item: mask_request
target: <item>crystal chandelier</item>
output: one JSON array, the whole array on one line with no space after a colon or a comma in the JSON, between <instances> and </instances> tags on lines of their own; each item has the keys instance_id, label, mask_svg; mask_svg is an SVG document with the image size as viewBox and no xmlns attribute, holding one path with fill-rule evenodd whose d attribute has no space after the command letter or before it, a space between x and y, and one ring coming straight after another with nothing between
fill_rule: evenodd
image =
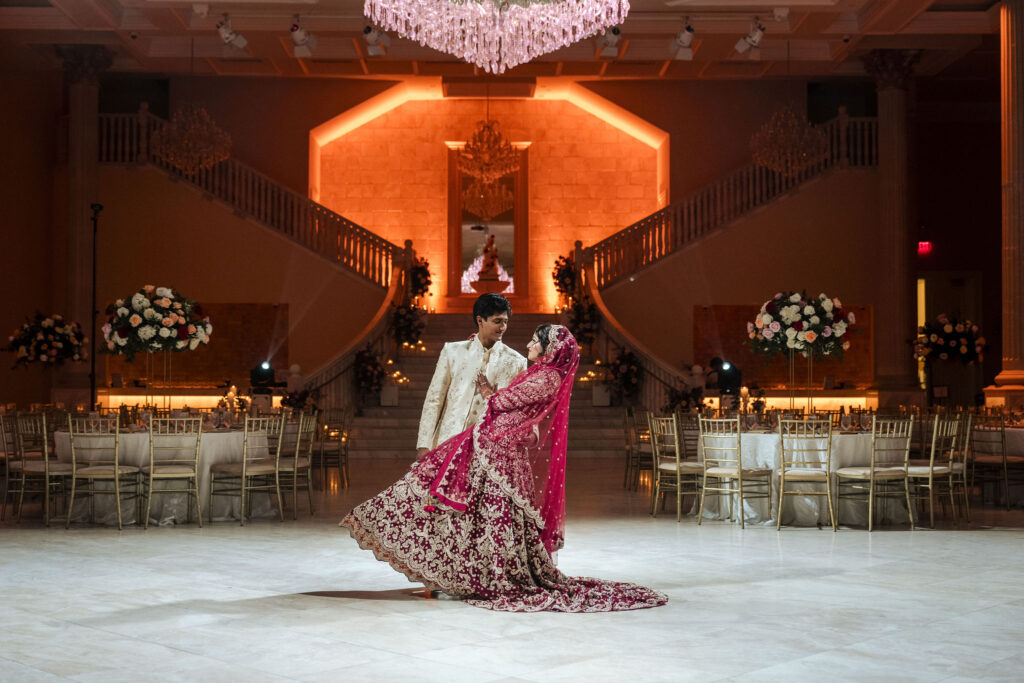
<instances>
[{"instance_id":1,"label":"crystal chandelier","mask_svg":"<svg viewBox=\"0 0 1024 683\"><path fill-rule=\"evenodd\" d=\"M491 73L499 73L542 55L572 44L624 21L630 9L628 0L365 0L363 13L378 26L437 50L454 55Z\"/></svg>"},{"instance_id":2,"label":"crystal chandelier","mask_svg":"<svg viewBox=\"0 0 1024 683\"><path fill-rule=\"evenodd\" d=\"M486 184L494 183L498 178L518 171L520 164L519 151L511 145L498 128L498 121L486 120L477 122L477 128L458 155L458 165L460 170Z\"/></svg>"},{"instance_id":3,"label":"crystal chandelier","mask_svg":"<svg viewBox=\"0 0 1024 683\"><path fill-rule=\"evenodd\" d=\"M154 132L150 141L150 150L157 157L186 175L191 176L201 170L209 168L229 157L231 139L228 133L218 127L204 108L194 104L188 104L175 112L168 124Z\"/></svg>"},{"instance_id":4,"label":"crystal chandelier","mask_svg":"<svg viewBox=\"0 0 1024 683\"><path fill-rule=\"evenodd\" d=\"M828 142L826 134L813 126L803 117L797 115L792 106L787 104L778 109L771 117L752 137L750 141L751 152L756 163L787 177L792 177L822 161L827 156Z\"/></svg>"},{"instance_id":5,"label":"crystal chandelier","mask_svg":"<svg viewBox=\"0 0 1024 683\"><path fill-rule=\"evenodd\" d=\"M513 193L506 184L496 182L488 184L476 178L463 193L463 208L485 222L489 222L495 217L509 210L513 206L514 200Z\"/></svg>"}]
</instances>

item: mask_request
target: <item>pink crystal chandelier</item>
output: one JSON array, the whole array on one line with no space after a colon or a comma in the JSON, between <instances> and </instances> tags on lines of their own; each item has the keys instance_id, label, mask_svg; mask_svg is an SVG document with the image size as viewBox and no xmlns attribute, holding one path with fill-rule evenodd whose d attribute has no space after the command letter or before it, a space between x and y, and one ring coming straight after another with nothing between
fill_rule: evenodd
<instances>
[{"instance_id":1,"label":"pink crystal chandelier","mask_svg":"<svg viewBox=\"0 0 1024 683\"><path fill-rule=\"evenodd\" d=\"M630 8L628 0L365 0L364 14L379 26L434 49L454 55L491 73L499 73L542 55L572 44L623 22Z\"/></svg>"}]
</instances>

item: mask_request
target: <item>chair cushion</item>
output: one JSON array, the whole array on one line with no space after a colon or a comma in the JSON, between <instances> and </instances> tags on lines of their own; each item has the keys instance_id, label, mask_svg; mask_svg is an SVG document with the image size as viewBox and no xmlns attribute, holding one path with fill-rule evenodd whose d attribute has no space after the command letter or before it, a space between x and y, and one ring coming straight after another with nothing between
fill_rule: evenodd
<instances>
[{"instance_id":1,"label":"chair cushion","mask_svg":"<svg viewBox=\"0 0 1024 683\"><path fill-rule=\"evenodd\" d=\"M709 476L714 476L737 477L737 468L733 467L709 467L706 471ZM742 473L744 477L752 477L766 476L770 474L772 470L764 468L743 468Z\"/></svg>"},{"instance_id":2,"label":"chair cushion","mask_svg":"<svg viewBox=\"0 0 1024 683\"><path fill-rule=\"evenodd\" d=\"M50 474L56 474L63 475L72 473L73 468L71 463L59 462L50 461L49 466L49 470ZM47 464L41 460L35 461L27 461L24 465L24 472L32 474L43 474L47 468Z\"/></svg>"},{"instance_id":3,"label":"chair cushion","mask_svg":"<svg viewBox=\"0 0 1024 683\"><path fill-rule=\"evenodd\" d=\"M155 477L166 477L170 478L176 476L195 476L195 468L188 465L155 465L152 469L152 475ZM142 470L149 475L150 468L146 467Z\"/></svg>"},{"instance_id":4,"label":"chair cushion","mask_svg":"<svg viewBox=\"0 0 1024 683\"><path fill-rule=\"evenodd\" d=\"M703 471L703 464L696 461L679 461L679 470L684 472L693 473L698 473ZM659 462L659 470L670 472L676 472L676 462L670 460Z\"/></svg>"},{"instance_id":5,"label":"chair cushion","mask_svg":"<svg viewBox=\"0 0 1024 683\"><path fill-rule=\"evenodd\" d=\"M825 481L829 474L823 469L819 469L808 467L802 468L786 468L785 475L786 479L792 481ZM783 473L780 470L779 475Z\"/></svg>"},{"instance_id":6,"label":"chair cushion","mask_svg":"<svg viewBox=\"0 0 1024 683\"><path fill-rule=\"evenodd\" d=\"M870 478L870 471L872 469L868 466L855 466L840 468L836 471L837 476L844 477L866 479ZM884 467L876 467L874 474L874 479L897 479L906 477L906 473L902 468Z\"/></svg>"},{"instance_id":7,"label":"chair cushion","mask_svg":"<svg viewBox=\"0 0 1024 683\"><path fill-rule=\"evenodd\" d=\"M250 461L246 466L246 475L257 475L273 473L277 470L274 460L267 459L267 460ZM216 464L211 467L211 473L228 474L240 476L242 471L242 462L233 462L231 463L220 463Z\"/></svg>"},{"instance_id":8,"label":"chair cushion","mask_svg":"<svg viewBox=\"0 0 1024 683\"><path fill-rule=\"evenodd\" d=\"M927 477L929 473L929 466L918 466L912 465L907 469L910 476L920 477L923 476ZM932 470L934 476L948 476L952 471L950 467L936 465Z\"/></svg>"},{"instance_id":9,"label":"chair cushion","mask_svg":"<svg viewBox=\"0 0 1024 683\"><path fill-rule=\"evenodd\" d=\"M74 474L78 477L113 477L115 473L115 468L111 465L100 465L94 466L79 467ZM141 468L134 466L119 465L117 469L120 474L123 475L138 473Z\"/></svg>"},{"instance_id":10,"label":"chair cushion","mask_svg":"<svg viewBox=\"0 0 1024 683\"><path fill-rule=\"evenodd\" d=\"M289 457L280 457L279 469L291 471L295 469L295 458ZM310 461L308 457L300 456L298 460L298 469L305 469L310 467Z\"/></svg>"}]
</instances>

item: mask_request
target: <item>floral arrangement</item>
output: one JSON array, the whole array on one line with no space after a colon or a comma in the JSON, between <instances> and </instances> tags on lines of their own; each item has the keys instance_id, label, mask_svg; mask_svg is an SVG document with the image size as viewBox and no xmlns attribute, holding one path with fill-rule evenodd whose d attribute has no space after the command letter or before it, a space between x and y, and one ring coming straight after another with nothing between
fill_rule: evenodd
<instances>
[{"instance_id":1,"label":"floral arrangement","mask_svg":"<svg viewBox=\"0 0 1024 683\"><path fill-rule=\"evenodd\" d=\"M552 274L556 290L564 297L572 297L575 293L577 275L575 265L571 257L560 256L556 259Z\"/></svg>"},{"instance_id":2,"label":"floral arrangement","mask_svg":"<svg viewBox=\"0 0 1024 683\"><path fill-rule=\"evenodd\" d=\"M423 310L411 304L400 304L392 307L391 316L391 332L396 344L416 345L420 340L425 323L423 319Z\"/></svg>"},{"instance_id":3,"label":"floral arrangement","mask_svg":"<svg viewBox=\"0 0 1024 683\"><path fill-rule=\"evenodd\" d=\"M566 312L566 325L580 346L593 343L597 336L600 323L600 314L595 304L585 297L581 299L574 299Z\"/></svg>"},{"instance_id":4,"label":"floral arrangement","mask_svg":"<svg viewBox=\"0 0 1024 683\"><path fill-rule=\"evenodd\" d=\"M856 320L853 312L846 313L839 298L829 298L823 293L816 299L807 298L806 293L790 292L780 292L763 304L754 322L747 322L747 331L750 345L755 352L770 357L792 350L804 356L831 357L842 359L844 351L849 348L849 342L843 338Z\"/></svg>"},{"instance_id":5,"label":"floral arrangement","mask_svg":"<svg viewBox=\"0 0 1024 683\"><path fill-rule=\"evenodd\" d=\"M944 314L937 317L935 322L930 322L918 328L918 336L914 343L914 359L959 360L965 364L982 361L987 345L985 338L981 335L979 326L969 320L959 321Z\"/></svg>"},{"instance_id":6,"label":"floral arrangement","mask_svg":"<svg viewBox=\"0 0 1024 683\"><path fill-rule=\"evenodd\" d=\"M317 406L313 397L307 389L294 392L288 392L281 400L281 405L296 411L300 411L308 409L315 410Z\"/></svg>"},{"instance_id":7,"label":"floral arrangement","mask_svg":"<svg viewBox=\"0 0 1024 683\"><path fill-rule=\"evenodd\" d=\"M380 391L385 374L385 370L377 353L368 346L364 349L359 351L355 354L354 363L356 389L361 396L372 394Z\"/></svg>"},{"instance_id":8,"label":"floral arrangement","mask_svg":"<svg viewBox=\"0 0 1024 683\"><path fill-rule=\"evenodd\" d=\"M703 400L703 388L699 387L686 387L679 389L670 386L667 391L667 403L663 409L664 413L669 414L677 410L681 410L687 412L700 407Z\"/></svg>"},{"instance_id":9,"label":"floral arrangement","mask_svg":"<svg viewBox=\"0 0 1024 683\"><path fill-rule=\"evenodd\" d=\"M208 317L202 317L202 309L196 302L189 300L174 292L171 288L147 285L127 299L118 299L107 307L108 321L102 328L108 353L127 356L129 362L133 361L135 354L142 352L169 351L179 352L196 349L200 344L208 344L212 326Z\"/></svg>"},{"instance_id":10,"label":"floral arrangement","mask_svg":"<svg viewBox=\"0 0 1024 683\"><path fill-rule=\"evenodd\" d=\"M45 316L38 312L32 318L26 318L26 322L12 333L6 350L15 353L14 367L37 362L52 366L60 365L67 361L75 362L84 360L87 356L87 352L83 345L87 341L78 322L68 322L60 315Z\"/></svg>"},{"instance_id":11,"label":"floral arrangement","mask_svg":"<svg viewBox=\"0 0 1024 683\"><path fill-rule=\"evenodd\" d=\"M635 354L627 350L623 350L616 359L607 364L610 375L610 391L615 398L620 401L632 399L639 393L642 376L642 371L640 363Z\"/></svg>"},{"instance_id":12,"label":"floral arrangement","mask_svg":"<svg viewBox=\"0 0 1024 683\"><path fill-rule=\"evenodd\" d=\"M417 258L413 263L408 275L409 281L410 296L414 299L424 296L427 292L432 282L429 267L429 262L425 259L421 258Z\"/></svg>"}]
</instances>

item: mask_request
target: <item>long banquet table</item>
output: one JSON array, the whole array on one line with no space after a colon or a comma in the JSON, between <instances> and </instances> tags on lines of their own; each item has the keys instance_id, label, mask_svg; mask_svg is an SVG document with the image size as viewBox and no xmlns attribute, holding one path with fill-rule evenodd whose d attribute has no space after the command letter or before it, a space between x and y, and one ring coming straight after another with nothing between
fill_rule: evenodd
<instances>
[{"instance_id":1,"label":"long banquet table","mask_svg":"<svg viewBox=\"0 0 1024 683\"><path fill-rule=\"evenodd\" d=\"M766 468L772 470L771 498L745 500L743 504L745 524L775 525L776 521L774 514L778 507L778 472L781 462L781 449L780 438L777 432L762 433L750 431L741 434L741 460L745 468ZM833 473L839 468L853 466L866 466L870 464L871 450L871 433L833 433L831 469ZM827 502L823 496L801 496L787 495L782 514L782 524L801 526L829 525ZM867 504L843 499L836 508L837 520L840 524L867 525ZM908 523L906 504L900 499L887 498L877 503L882 519L891 523ZM728 515L728 503L726 497L709 497L705 502L704 519L726 519ZM824 490L824 483L789 483L787 489L799 489ZM837 492L837 478L833 476L833 497ZM739 508L737 495L733 501L734 511ZM820 446L825 447L823 438Z\"/></svg>"},{"instance_id":2,"label":"long banquet table","mask_svg":"<svg viewBox=\"0 0 1024 683\"><path fill-rule=\"evenodd\" d=\"M207 509L210 504L209 497L210 469L213 464L239 462L242 458L244 433L240 430L205 431L201 435L198 466L200 501L204 522L211 517L216 521L239 519L240 499L219 495L214 498L212 511ZM185 523L190 503L186 494L175 493L153 496L149 522L164 525ZM120 464L148 468L149 460L149 431L143 430L138 432L124 431L119 434ZM92 502L85 498L77 499L72 514L73 521L87 521L94 513L96 523L117 524L114 496L96 496ZM252 517L268 517L275 514L268 494L253 495ZM57 431L55 435L56 457L62 461L71 462L70 437L68 432ZM256 448L257 455L267 456L266 434L253 434L250 448ZM135 503L122 501L122 517L125 524L136 522ZM180 481L168 482L156 481L155 490L168 487L183 488ZM110 436L85 436L81 438L111 441ZM190 441L189 437L181 437L183 447ZM194 521L194 505L192 515Z\"/></svg>"}]
</instances>

